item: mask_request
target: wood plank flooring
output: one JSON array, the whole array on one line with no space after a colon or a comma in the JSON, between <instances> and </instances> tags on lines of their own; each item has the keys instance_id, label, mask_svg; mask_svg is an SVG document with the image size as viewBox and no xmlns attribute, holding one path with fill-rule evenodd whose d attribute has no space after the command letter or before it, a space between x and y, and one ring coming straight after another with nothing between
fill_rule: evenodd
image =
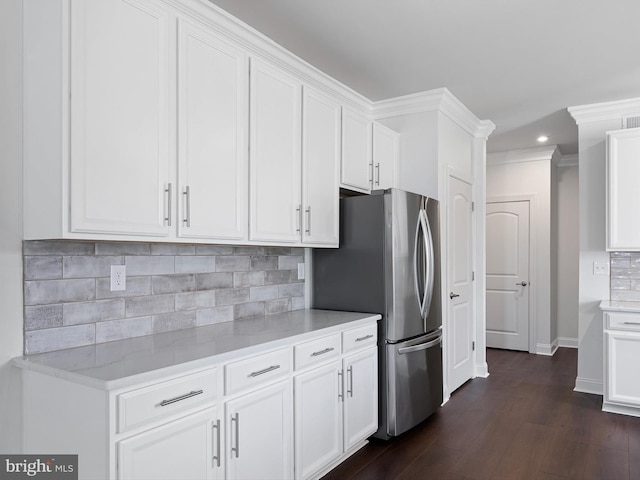
<instances>
[{"instance_id":1,"label":"wood plank flooring","mask_svg":"<svg viewBox=\"0 0 640 480\"><path fill-rule=\"evenodd\" d=\"M490 349L487 353L490 376L469 381L454 393L449 402L423 423L400 437L388 442L373 440L363 449L325 476L324 480L400 480L429 479L480 480L519 479L552 480L573 479L640 480L640 418L605 413L601 411L602 396L573 392L576 375L577 353L576 349L559 349L552 358L525 353Z\"/></svg>"}]
</instances>

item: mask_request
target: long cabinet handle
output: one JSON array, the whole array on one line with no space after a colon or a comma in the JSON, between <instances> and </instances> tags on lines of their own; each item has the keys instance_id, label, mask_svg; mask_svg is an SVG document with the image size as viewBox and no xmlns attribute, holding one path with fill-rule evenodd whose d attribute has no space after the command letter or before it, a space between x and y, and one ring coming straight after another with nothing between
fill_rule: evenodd
<instances>
[{"instance_id":1,"label":"long cabinet handle","mask_svg":"<svg viewBox=\"0 0 640 480\"><path fill-rule=\"evenodd\" d=\"M374 180L374 164L372 161L369 165L370 169L369 176L369 182L371 186L373 186Z\"/></svg>"},{"instance_id":2,"label":"long cabinet handle","mask_svg":"<svg viewBox=\"0 0 640 480\"><path fill-rule=\"evenodd\" d=\"M198 395L203 394L203 390L198 390L196 391L192 391L186 394L176 397L170 399L164 400L160 402L160 406L165 406L184 400Z\"/></svg>"},{"instance_id":3,"label":"long cabinet handle","mask_svg":"<svg viewBox=\"0 0 640 480\"><path fill-rule=\"evenodd\" d=\"M367 334L369 335L364 335L366 336L356 338L355 341L358 342L366 340L373 337L375 335L371 334Z\"/></svg>"},{"instance_id":4,"label":"long cabinet handle","mask_svg":"<svg viewBox=\"0 0 640 480\"><path fill-rule=\"evenodd\" d=\"M640 325L640 322L635 322L625 321L624 324L627 325Z\"/></svg>"},{"instance_id":5,"label":"long cabinet handle","mask_svg":"<svg viewBox=\"0 0 640 480\"><path fill-rule=\"evenodd\" d=\"M262 370L256 371L249 374L248 377L256 377L275 370L280 368L280 365L273 365L271 366L266 368Z\"/></svg>"},{"instance_id":6,"label":"long cabinet handle","mask_svg":"<svg viewBox=\"0 0 640 480\"><path fill-rule=\"evenodd\" d=\"M235 457L239 459L239 412L236 412L234 416L231 417L231 423L236 425L234 431L235 435L235 444L231 449L231 454L235 453Z\"/></svg>"},{"instance_id":7,"label":"long cabinet handle","mask_svg":"<svg viewBox=\"0 0 640 480\"><path fill-rule=\"evenodd\" d=\"M375 167L376 171L376 178L375 183L378 187L380 184L380 163L378 162Z\"/></svg>"},{"instance_id":8,"label":"long cabinet handle","mask_svg":"<svg viewBox=\"0 0 640 480\"><path fill-rule=\"evenodd\" d=\"M347 370L348 374L348 381L347 392L351 398L352 396L353 398L353 367L349 366Z\"/></svg>"},{"instance_id":9,"label":"long cabinet handle","mask_svg":"<svg viewBox=\"0 0 640 480\"><path fill-rule=\"evenodd\" d=\"M307 214L307 219L305 233L309 236L311 233L311 208L309 205L305 210L306 216Z\"/></svg>"},{"instance_id":10,"label":"long cabinet handle","mask_svg":"<svg viewBox=\"0 0 640 480\"><path fill-rule=\"evenodd\" d=\"M185 202L185 207L186 211L185 213L185 217L183 220L183 222L186 227L190 227L190 218L191 214L190 201L190 186L186 186L186 187L183 193Z\"/></svg>"},{"instance_id":11,"label":"long cabinet handle","mask_svg":"<svg viewBox=\"0 0 640 480\"><path fill-rule=\"evenodd\" d=\"M213 461L214 466L220 467L221 458L220 425L220 421L219 419L214 423L212 425L212 435L215 440L214 451L212 458L212 463Z\"/></svg>"},{"instance_id":12,"label":"long cabinet handle","mask_svg":"<svg viewBox=\"0 0 640 480\"><path fill-rule=\"evenodd\" d=\"M339 401L344 401L344 397L343 390L344 386L343 385L343 371L339 369L338 374L338 397Z\"/></svg>"},{"instance_id":13,"label":"long cabinet handle","mask_svg":"<svg viewBox=\"0 0 640 480\"><path fill-rule=\"evenodd\" d=\"M329 347L322 350L314 352L310 355L313 357L322 355L330 352L334 350L334 348L333 347Z\"/></svg>"},{"instance_id":14,"label":"long cabinet handle","mask_svg":"<svg viewBox=\"0 0 640 480\"><path fill-rule=\"evenodd\" d=\"M168 183L164 191L166 195L167 201L167 206L166 210L167 214L163 220L167 223L167 227L172 225L172 183Z\"/></svg>"},{"instance_id":15,"label":"long cabinet handle","mask_svg":"<svg viewBox=\"0 0 640 480\"><path fill-rule=\"evenodd\" d=\"M296 232L299 233L301 232L301 226L302 218L301 220L302 214L302 205L298 205L298 207L296 209L296 220L297 224L296 228Z\"/></svg>"}]
</instances>

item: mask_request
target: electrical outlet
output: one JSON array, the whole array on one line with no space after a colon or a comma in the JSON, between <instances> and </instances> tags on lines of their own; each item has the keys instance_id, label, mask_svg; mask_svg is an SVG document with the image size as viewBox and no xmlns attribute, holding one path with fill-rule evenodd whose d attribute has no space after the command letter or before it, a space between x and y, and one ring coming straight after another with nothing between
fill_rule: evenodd
<instances>
[{"instance_id":1,"label":"electrical outlet","mask_svg":"<svg viewBox=\"0 0 640 480\"><path fill-rule=\"evenodd\" d=\"M305 264L303 263L299 263L297 264L298 270L298 279L301 280L305 279Z\"/></svg>"},{"instance_id":2,"label":"electrical outlet","mask_svg":"<svg viewBox=\"0 0 640 480\"><path fill-rule=\"evenodd\" d=\"M111 265L110 286L110 291L122 291L126 290L126 265Z\"/></svg>"},{"instance_id":3,"label":"electrical outlet","mask_svg":"<svg viewBox=\"0 0 640 480\"><path fill-rule=\"evenodd\" d=\"M593 275L609 275L609 262L602 262L594 261L593 264Z\"/></svg>"}]
</instances>

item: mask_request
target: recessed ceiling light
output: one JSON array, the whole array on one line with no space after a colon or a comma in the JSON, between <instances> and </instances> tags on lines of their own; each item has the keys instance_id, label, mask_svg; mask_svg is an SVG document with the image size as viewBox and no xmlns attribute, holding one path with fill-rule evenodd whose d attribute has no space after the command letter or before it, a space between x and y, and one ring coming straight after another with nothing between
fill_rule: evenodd
<instances>
[{"instance_id":1,"label":"recessed ceiling light","mask_svg":"<svg viewBox=\"0 0 640 480\"><path fill-rule=\"evenodd\" d=\"M542 135L537 138L537 140L538 142L543 143L549 140L548 136L544 135Z\"/></svg>"}]
</instances>

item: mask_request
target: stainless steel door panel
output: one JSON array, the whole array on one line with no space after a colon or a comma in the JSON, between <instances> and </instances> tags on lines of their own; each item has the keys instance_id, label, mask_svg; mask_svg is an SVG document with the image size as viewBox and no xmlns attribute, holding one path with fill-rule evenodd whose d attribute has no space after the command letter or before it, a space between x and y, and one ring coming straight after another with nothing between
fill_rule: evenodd
<instances>
[{"instance_id":1,"label":"stainless steel door panel","mask_svg":"<svg viewBox=\"0 0 640 480\"><path fill-rule=\"evenodd\" d=\"M432 334L417 338L407 342L386 345L386 353L387 363L385 372L387 389L386 415L387 419L387 433L390 437L399 435L426 419L441 405L443 396L442 391L442 339L440 329Z\"/></svg>"}]
</instances>

